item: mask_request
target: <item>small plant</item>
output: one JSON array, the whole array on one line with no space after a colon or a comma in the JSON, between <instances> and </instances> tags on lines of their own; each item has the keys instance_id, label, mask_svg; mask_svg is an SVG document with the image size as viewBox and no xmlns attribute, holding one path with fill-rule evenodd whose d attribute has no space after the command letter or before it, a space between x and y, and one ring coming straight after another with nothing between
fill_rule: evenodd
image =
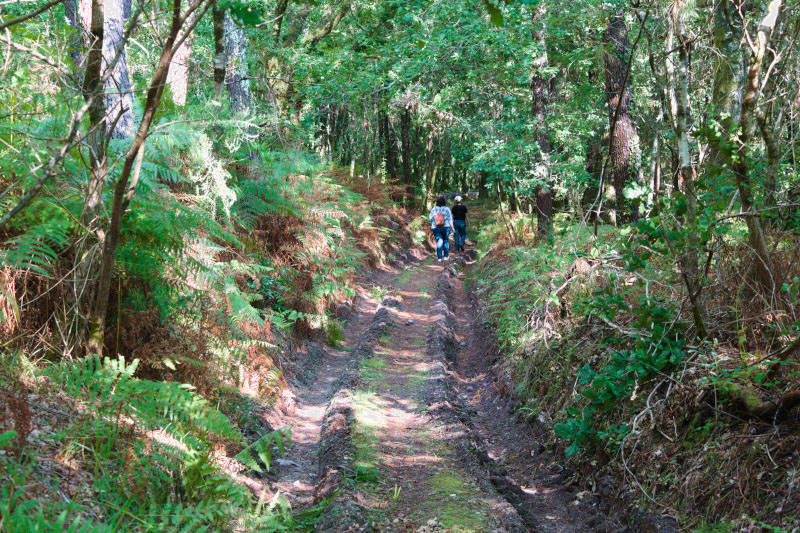
<instances>
[{"instance_id":1,"label":"small plant","mask_svg":"<svg viewBox=\"0 0 800 533\"><path fill-rule=\"evenodd\" d=\"M587 364L578 372L578 384L584 386L580 394L589 402L583 409L572 406L567 410L569 417L565 422L557 424L554 429L558 436L573 441L566 451L568 457L577 454L582 444L593 441L605 444L614 449L630 431L628 424L610 425L605 429L599 429L597 415L615 408L620 402L632 397L636 387L675 366L685 358L684 343L673 331L670 307L656 301L645 298L634 309L637 319L633 324L637 327L632 335L635 342L632 349L619 351L612 354L606 366L596 370ZM612 316L623 303L613 294L610 299L597 296L589 299L588 308L602 316ZM638 331L649 331L647 335L638 333Z\"/></svg>"},{"instance_id":2,"label":"small plant","mask_svg":"<svg viewBox=\"0 0 800 533\"><path fill-rule=\"evenodd\" d=\"M393 494L393 503L395 503L396 504L400 494L402 488L396 484L394 485Z\"/></svg>"},{"instance_id":3,"label":"small plant","mask_svg":"<svg viewBox=\"0 0 800 533\"><path fill-rule=\"evenodd\" d=\"M375 285L370 289L370 293L373 298L377 301L382 301L385 296L390 293L390 289L383 287L379 285Z\"/></svg>"},{"instance_id":4,"label":"small plant","mask_svg":"<svg viewBox=\"0 0 800 533\"><path fill-rule=\"evenodd\" d=\"M289 428L282 428L266 434L248 446L234 457L253 470L259 473L270 470L272 454L276 449L282 456L285 452L285 448L291 445L291 436Z\"/></svg>"},{"instance_id":5,"label":"small plant","mask_svg":"<svg viewBox=\"0 0 800 533\"><path fill-rule=\"evenodd\" d=\"M338 348L344 339L342 322L337 319L328 317L325 326L325 340L328 345L334 348Z\"/></svg>"},{"instance_id":6,"label":"small plant","mask_svg":"<svg viewBox=\"0 0 800 533\"><path fill-rule=\"evenodd\" d=\"M378 469L370 466L360 465L355 465L350 477L354 483L378 483L381 479L380 473Z\"/></svg>"}]
</instances>

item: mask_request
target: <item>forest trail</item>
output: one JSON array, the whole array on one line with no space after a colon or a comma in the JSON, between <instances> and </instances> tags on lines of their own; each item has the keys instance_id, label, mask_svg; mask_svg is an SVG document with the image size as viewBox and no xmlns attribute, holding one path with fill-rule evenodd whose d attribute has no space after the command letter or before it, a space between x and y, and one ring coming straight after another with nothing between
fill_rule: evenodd
<instances>
[{"instance_id":1,"label":"forest trail","mask_svg":"<svg viewBox=\"0 0 800 533\"><path fill-rule=\"evenodd\" d=\"M438 264L434 257L421 258L399 269L375 272L360 289L346 330L343 350L329 349L312 357L317 361L295 390L296 413L282 421L293 424L293 446L277 464L275 489L285 494L295 508L307 506L315 499L339 491L317 530L331 531L535 531L554 532L611 530L592 495L565 487L562 469L535 439L530 427L513 417L509 400L502 397L484 347L485 330L477 325L473 304L463 286L463 271L471 267L468 254ZM335 408L347 414L350 428L346 439L320 445L320 434L333 425ZM341 470L339 484L329 488L331 463L334 471ZM379 309L385 309L379 330L373 326ZM345 499L350 510L339 509L338 501ZM364 354L365 339L370 345Z\"/></svg>"}]
</instances>

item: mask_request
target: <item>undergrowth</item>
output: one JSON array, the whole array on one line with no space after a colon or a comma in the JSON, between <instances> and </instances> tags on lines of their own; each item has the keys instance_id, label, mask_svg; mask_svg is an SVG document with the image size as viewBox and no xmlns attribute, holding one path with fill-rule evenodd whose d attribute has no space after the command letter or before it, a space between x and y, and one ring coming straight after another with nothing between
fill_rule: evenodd
<instances>
[{"instance_id":1,"label":"undergrowth","mask_svg":"<svg viewBox=\"0 0 800 533\"><path fill-rule=\"evenodd\" d=\"M65 178L58 187L46 185L28 208L4 227L0 249L0 408L6 413L0 458L0 522L4 531L193 531L232 530L265 531L310 529L320 509L293 510L282 496L260 501L236 478L261 476L292 441L289 430L269 427L260 413L278 402L285 383L281 360L293 345L315 335L335 347L342 341L342 323L332 316L337 303L354 297L353 278L364 266L387 262L387 254L409 249L417 232L414 219L390 200L394 189L386 183L364 184L310 152L285 150L277 152L241 141L242 125L234 121L209 122L184 116L203 112L201 106L180 113L175 122L165 115L162 126L149 138L136 191L124 220L116 260L103 357L84 357L91 275L99 253L97 239L81 222L87 169L74 158L65 159ZM112 158L125 151L128 139L111 143Z\"/></svg>"},{"instance_id":2,"label":"undergrowth","mask_svg":"<svg viewBox=\"0 0 800 533\"><path fill-rule=\"evenodd\" d=\"M506 354L518 409L533 422L551 429L550 444L566 453L576 467L598 480L608 475L622 480L619 491L608 495L672 510L689 524L712 524L727 517L750 517L734 520L736 528L756 524L792 528L800 514L796 499L797 421L797 410L774 408L800 388L796 357L771 366L768 355L797 334L792 305L783 317L763 300L742 297L749 289L739 285L748 266L737 257L743 245L741 228L735 223L714 242L719 265L710 270L702 296L709 336L699 340L678 266L667 245L653 240L653 220L622 228L600 226L596 238L592 227L559 219L552 240L537 240L526 219L509 220L489 214L477 239L483 256L468 281L481 298L483 317L494 325L496 345ZM776 263L783 265L784 296L797 290L797 265L790 266L796 248L788 237L775 232L772 238L786 244L776 246ZM747 501L735 496L748 493Z\"/></svg>"}]
</instances>

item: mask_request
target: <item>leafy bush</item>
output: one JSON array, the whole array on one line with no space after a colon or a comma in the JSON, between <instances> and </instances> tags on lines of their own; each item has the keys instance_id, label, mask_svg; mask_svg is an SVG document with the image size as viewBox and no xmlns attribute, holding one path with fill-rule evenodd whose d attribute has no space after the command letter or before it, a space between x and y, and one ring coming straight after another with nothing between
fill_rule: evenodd
<instances>
[{"instance_id":1,"label":"leafy bush","mask_svg":"<svg viewBox=\"0 0 800 533\"><path fill-rule=\"evenodd\" d=\"M578 453L579 447L587 442L601 443L615 449L631 429L627 424L611 425L603 429L605 412L618 408L627 399L633 400L637 388L646 386L648 381L676 366L685 359L684 342L679 334L679 328L673 327L672 311L663 303L645 299L634 308L638 318L634 325L640 328L630 332L625 344L632 343L632 348L613 352L606 359L603 366L596 370L587 364L580 369L577 378L578 385L582 386L581 395L588 403L582 409L572 406L567 411L569 417L554 427L557 436L570 440L571 444L566 451L568 456ZM622 301L612 293L609 298L596 297L587 302L587 313L609 313L612 318Z\"/></svg>"}]
</instances>

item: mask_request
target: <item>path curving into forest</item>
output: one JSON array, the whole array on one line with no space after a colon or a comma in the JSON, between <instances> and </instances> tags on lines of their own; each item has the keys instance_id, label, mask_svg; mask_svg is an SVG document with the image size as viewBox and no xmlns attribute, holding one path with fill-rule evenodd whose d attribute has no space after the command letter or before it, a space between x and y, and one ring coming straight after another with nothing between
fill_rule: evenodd
<instances>
[{"instance_id":1,"label":"path curving into forest","mask_svg":"<svg viewBox=\"0 0 800 533\"><path fill-rule=\"evenodd\" d=\"M399 532L490 531L612 531L617 529L591 494L566 486L562 468L544 449L527 424L518 420L491 370L484 329L473 312L475 308L463 286L464 273L472 264L469 252L442 265L430 257L420 257L397 268L378 271L362 282L345 328L343 349L313 348L309 351L310 370L293 384L294 407L272 422L293 425L293 445L275 468L272 491L281 491L297 509L328 499L332 500L315 525L318 531L395 531Z\"/></svg>"}]
</instances>

